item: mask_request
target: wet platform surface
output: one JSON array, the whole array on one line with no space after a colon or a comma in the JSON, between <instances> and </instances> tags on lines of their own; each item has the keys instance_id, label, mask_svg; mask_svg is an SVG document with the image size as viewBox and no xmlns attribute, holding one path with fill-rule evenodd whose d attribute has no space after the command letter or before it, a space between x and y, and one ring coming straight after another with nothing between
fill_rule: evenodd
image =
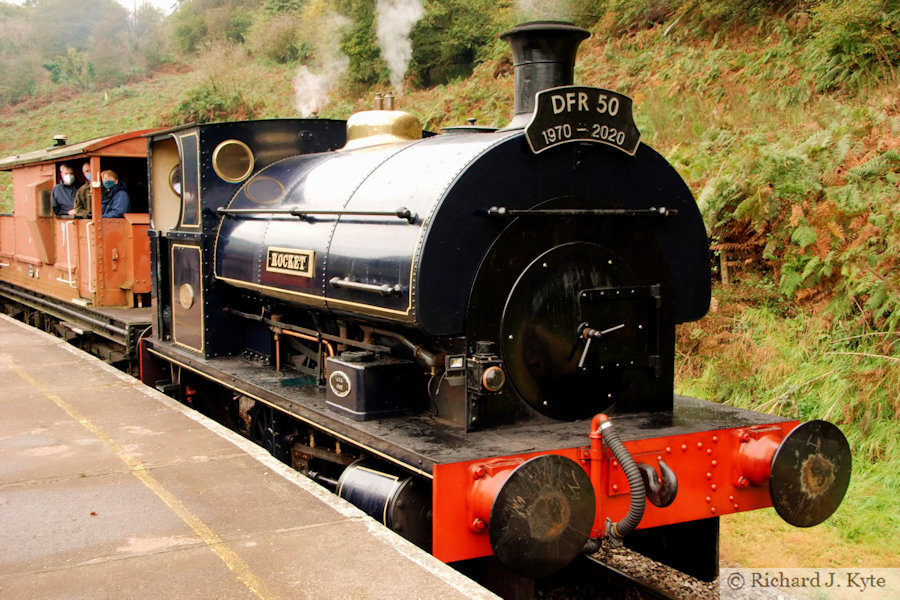
<instances>
[{"instance_id":1,"label":"wet platform surface","mask_svg":"<svg viewBox=\"0 0 900 600\"><path fill-rule=\"evenodd\" d=\"M278 461L247 440L55 338L0 315L0 598L220 598L492 598L496 597Z\"/></svg>"}]
</instances>

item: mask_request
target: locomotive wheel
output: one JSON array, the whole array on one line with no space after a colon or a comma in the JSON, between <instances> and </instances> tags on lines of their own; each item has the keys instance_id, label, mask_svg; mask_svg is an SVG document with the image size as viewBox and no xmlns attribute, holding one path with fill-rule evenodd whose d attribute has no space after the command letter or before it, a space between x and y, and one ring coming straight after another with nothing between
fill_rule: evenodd
<instances>
[{"instance_id":1,"label":"locomotive wheel","mask_svg":"<svg viewBox=\"0 0 900 600\"><path fill-rule=\"evenodd\" d=\"M589 478L583 469L571 459L556 455L543 455L524 462L511 473L494 500L490 513L489 532L491 546L500 563L509 571L530 578L544 577L560 570L581 554L592 529L595 513L595 494Z\"/></svg>"},{"instance_id":2,"label":"locomotive wheel","mask_svg":"<svg viewBox=\"0 0 900 600\"><path fill-rule=\"evenodd\" d=\"M839 506L848 488L851 473L852 461L848 442L840 430L829 422L819 420L802 423L788 434L773 455L769 485L772 504L780 516L787 522L798 527L809 527L819 524L829 517Z\"/></svg>"}]
</instances>

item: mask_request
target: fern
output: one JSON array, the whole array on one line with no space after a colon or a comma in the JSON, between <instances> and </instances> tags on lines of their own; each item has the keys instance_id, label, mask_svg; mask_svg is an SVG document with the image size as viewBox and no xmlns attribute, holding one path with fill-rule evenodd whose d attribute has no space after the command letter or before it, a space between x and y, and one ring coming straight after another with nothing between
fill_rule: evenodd
<instances>
[{"instance_id":1,"label":"fern","mask_svg":"<svg viewBox=\"0 0 900 600\"><path fill-rule=\"evenodd\" d=\"M900 167L900 151L894 150L880 154L866 162L855 167L848 171L848 175L857 179L870 179L882 177L893 171L896 172Z\"/></svg>"},{"instance_id":2,"label":"fern","mask_svg":"<svg viewBox=\"0 0 900 600\"><path fill-rule=\"evenodd\" d=\"M800 224L793 232L791 236L791 241L798 245L802 248L806 248L816 243L818 239L818 235L814 229L807 224Z\"/></svg>"},{"instance_id":3,"label":"fern","mask_svg":"<svg viewBox=\"0 0 900 600\"><path fill-rule=\"evenodd\" d=\"M864 211L867 207L866 203L863 199L859 186L848 186L837 188L831 188L826 191L825 197L835 203L843 210L849 213L856 213Z\"/></svg>"},{"instance_id":4,"label":"fern","mask_svg":"<svg viewBox=\"0 0 900 600\"><path fill-rule=\"evenodd\" d=\"M805 281L809 279L812 274L818 269L822 262L822 261L818 256L814 256L806 264L802 272L801 278Z\"/></svg>"},{"instance_id":5,"label":"fern","mask_svg":"<svg viewBox=\"0 0 900 600\"><path fill-rule=\"evenodd\" d=\"M781 279L779 285L779 289L781 293L788 297L793 297L797 290L803 284L803 275L787 265L785 265L782 270Z\"/></svg>"},{"instance_id":6,"label":"fern","mask_svg":"<svg viewBox=\"0 0 900 600\"><path fill-rule=\"evenodd\" d=\"M805 140L796 146L795 150L802 155L807 155L810 153L830 149L832 145L831 143L833 135L831 131L826 129L814 133Z\"/></svg>"},{"instance_id":7,"label":"fern","mask_svg":"<svg viewBox=\"0 0 900 600\"><path fill-rule=\"evenodd\" d=\"M850 150L852 142L850 134L843 134L838 140L832 148L834 154L833 159L835 164L840 164L845 160Z\"/></svg>"},{"instance_id":8,"label":"fern","mask_svg":"<svg viewBox=\"0 0 900 600\"><path fill-rule=\"evenodd\" d=\"M900 5L894 0L846 0L842 2L821 2L813 9L813 16L818 28L808 52L819 90L826 90L838 87L859 88L880 80L896 81L896 66L900 64L900 44L897 37L900 32Z\"/></svg>"},{"instance_id":9,"label":"fern","mask_svg":"<svg viewBox=\"0 0 900 600\"><path fill-rule=\"evenodd\" d=\"M777 239L771 236L767 241L763 249L762 254L762 258L768 260L776 260L776 251L779 245Z\"/></svg>"}]
</instances>

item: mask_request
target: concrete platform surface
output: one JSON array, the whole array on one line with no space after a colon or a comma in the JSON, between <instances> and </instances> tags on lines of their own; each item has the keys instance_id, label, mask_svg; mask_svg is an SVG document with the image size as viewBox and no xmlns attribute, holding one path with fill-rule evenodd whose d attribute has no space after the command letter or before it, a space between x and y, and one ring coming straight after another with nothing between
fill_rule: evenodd
<instances>
[{"instance_id":1,"label":"concrete platform surface","mask_svg":"<svg viewBox=\"0 0 900 600\"><path fill-rule=\"evenodd\" d=\"M189 598L193 599L294 598L331 599L496 598L490 593L278 461L251 442L55 338L0 315L0 599Z\"/></svg>"}]
</instances>

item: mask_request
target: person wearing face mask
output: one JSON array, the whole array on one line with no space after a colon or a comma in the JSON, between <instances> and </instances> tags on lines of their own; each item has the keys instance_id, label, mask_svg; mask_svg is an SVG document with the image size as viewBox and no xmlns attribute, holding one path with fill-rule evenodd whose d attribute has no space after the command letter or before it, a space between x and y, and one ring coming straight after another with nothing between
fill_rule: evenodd
<instances>
[{"instance_id":1,"label":"person wearing face mask","mask_svg":"<svg viewBox=\"0 0 900 600\"><path fill-rule=\"evenodd\" d=\"M52 189L51 195L52 199L52 210L57 217L66 217L74 215L74 202L77 189L75 178L75 172L71 165L67 163L62 163L59 168L62 183L56 184Z\"/></svg>"},{"instance_id":2,"label":"person wearing face mask","mask_svg":"<svg viewBox=\"0 0 900 600\"><path fill-rule=\"evenodd\" d=\"M85 183L80 187L76 193L74 203L74 213L75 218L90 218L91 214L91 169L89 161L82 164L82 171L85 178Z\"/></svg>"},{"instance_id":3,"label":"person wearing face mask","mask_svg":"<svg viewBox=\"0 0 900 600\"><path fill-rule=\"evenodd\" d=\"M130 209L130 198L127 192L124 182L120 182L116 173L111 170L104 170L100 174L103 187L102 210L102 218L121 218Z\"/></svg>"}]
</instances>

